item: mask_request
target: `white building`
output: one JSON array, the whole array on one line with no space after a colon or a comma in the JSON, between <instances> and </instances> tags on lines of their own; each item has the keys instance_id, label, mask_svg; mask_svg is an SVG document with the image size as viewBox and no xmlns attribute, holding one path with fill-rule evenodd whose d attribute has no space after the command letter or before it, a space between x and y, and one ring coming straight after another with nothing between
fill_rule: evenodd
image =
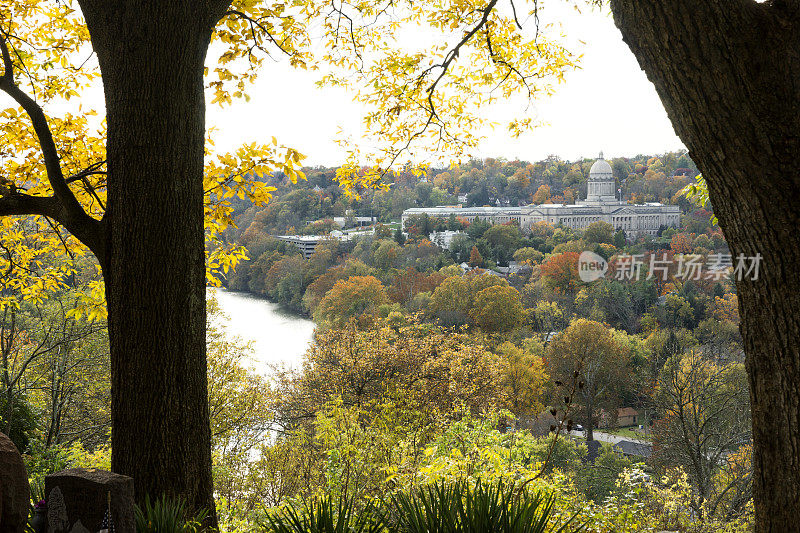
<instances>
[{"instance_id":1,"label":"white building","mask_svg":"<svg viewBox=\"0 0 800 533\"><path fill-rule=\"evenodd\" d=\"M326 235L285 235L275 236L276 239L292 243L300 250L305 260L309 259L315 251L317 246L320 242L333 240L344 241L348 241L359 234L351 233L335 230Z\"/></svg>"},{"instance_id":2,"label":"white building","mask_svg":"<svg viewBox=\"0 0 800 533\"><path fill-rule=\"evenodd\" d=\"M578 229L582 229L595 222L602 221L611 224L615 230L623 229L628 236L638 236L646 234L656 235L660 227L674 227L680 224L680 211L678 206L658 203L632 204L619 200L615 194L616 188L612 169L601 153L599 158L591 167L587 185L587 198L573 205L555 204L531 205L523 208L521 226L522 230L528 230L534 223L543 222Z\"/></svg>"},{"instance_id":3,"label":"white building","mask_svg":"<svg viewBox=\"0 0 800 533\"><path fill-rule=\"evenodd\" d=\"M338 227L343 228L347 225L348 221L355 227L364 227L374 225L377 221L377 217L358 217L350 216L348 217L333 217L333 221Z\"/></svg>"},{"instance_id":4,"label":"white building","mask_svg":"<svg viewBox=\"0 0 800 533\"><path fill-rule=\"evenodd\" d=\"M463 232L459 231L454 231L447 230L440 232L434 232L429 235L429 240L441 248L448 249L453 240L455 236L463 234Z\"/></svg>"},{"instance_id":5,"label":"white building","mask_svg":"<svg viewBox=\"0 0 800 533\"><path fill-rule=\"evenodd\" d=\"M403 214L403 224L410 215L426 213L431 217L446 218L453 214L471 221L478 217L494 224L502 224L513 220L518 221L523 231L529 231L532 225L541 222L577 229L582 229L595 222L602 221L609 223L617 230L624 230L629 237L635 237L647 234L656 235L660 227L677 227L680 222L680 211L678 206L658 203L630 204L617 198L617 191L612 169L601 153L599 159L592 165L587 185L587 198L573 205L559 204L530 205L525 207L467 208L453 207L419 208L406 210Z\"/></svg>"},{"instance_id":6,"label":"white building","mask_svg":"<svg viewBox=\"0 0 800 533\"><path fill-rule=\"evenodd\" d=\"M464 219L471 223L476 218L495 224L501 224L513 221L521 222L522 212L520 207L480 207L464 208L460 206L439 206L431 208L411 208L404 211L402 215L402 222L404 230L406 221L410 216L426 214L433 218L448 219L453 213L456 217Z\"/></svg>"}]
</instances>

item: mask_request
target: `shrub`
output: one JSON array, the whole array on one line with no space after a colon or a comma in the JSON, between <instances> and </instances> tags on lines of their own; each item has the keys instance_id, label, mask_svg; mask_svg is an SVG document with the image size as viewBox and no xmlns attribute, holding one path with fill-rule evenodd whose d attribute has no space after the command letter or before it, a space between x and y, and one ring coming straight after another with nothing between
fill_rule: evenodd
<instances>
[{"instance_id":1,"label":"shrub","mask_svg":"<svg viewBox=\"0 0 800 533\"><path fill-rule=\"evenodd\" d=\"M171 499L163 496L153 502L146 496L143 508L136 506L135 511L136 533L195 533L201 530L201 525L208 516L207 511L201 511L192 515L184 501L179 499Z\"/></svg>"},{"instance_id":2,"label":"shrub","mask_svg":"<svg viewBox=\"0 0 800 533\"><path fill-rule=\"evenodd\" d=\"M334 499L329 496L314 497L298 506L289 505L285 507L267 515L265 529L273 533L379 533L384 531L383 519L380 512L370 504L358 513L355 508L354 499L344 496Z\"/></svg>"},{"instance_id":3,"label":"shrub","mask_svg":"<svg viewBox=\"0 0 800 533\"><path fill-rule=\"evenodd\" d=\"M390 517L394 516L394 524L388 518L389 530L407 533L426 533L430 532L451 533L540 533L547 531L564 532L575 517L574 516L556 530L551 523L554 498L538 492L532 493L523 486L499 480L488 484L479 479L473 484L465 480L450 483L442 481L420 488L410 493L400 492L392 496Z\"/></svg>"}]
</instances>

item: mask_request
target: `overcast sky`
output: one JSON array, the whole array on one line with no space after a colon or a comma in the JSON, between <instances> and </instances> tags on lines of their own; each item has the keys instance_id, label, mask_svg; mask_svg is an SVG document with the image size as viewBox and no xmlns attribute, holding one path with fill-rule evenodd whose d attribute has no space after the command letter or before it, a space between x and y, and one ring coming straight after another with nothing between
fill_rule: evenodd
<instances>
[{"instance_id":1,"label":"overcast sky","mask_svg":"<svg viewBox=\"0 0 800 533\"><path fill-rule=\"evenodd\" d=\"M504 157L508 159L538 160L554 154L566 159L593 157L602 149L607 157L660 153L683 148L670 123L653 87L624 43L607 10L576 12L561 1L550 3L543 12L542 24L561 20L572 50L583 53L582 68L569 74L565 83L559 86L555 96L533 103L536 118L548 124L514 140L500 127L493 132L475 155L479 157ZM219 150L231 149L244 142L265 141L275 134L282 144L294 147L308 156L305 164L334 166L342 162L344 156L334 140L340 127L346 132L358 131L363 110L347 92L315 88L315 74L295 70L281 63L266 65L254 87L249 92L252 98L249 103L239 102L223 109L209 105L208 114L209 124L218 127L216 146ZM499 104L491 116L510 117L520 109L519 105Z\"/></svg>"},{"instance_id":2,"label":"overcast sky","mask_svg":"<svg viewBox=\"0 0 800 533\"><path fill-rule=\"evenodd\" d=\"M607 9L602 11L586 9L579 14L564 0L543 0L549 2L542 12L541 23L560 22L568 38L568 46L573 52L583 53L582 68L568 74L565 83L557 87L556 96L533 103L534 118L547 124L517 139L511 138L502 126L493 131L474 156L479 157L498 157L535 161L554 154L570 161L582 157L595 157L602 149L607 158L660 153L684 148L670 123L653 87L622 40ZM364 110L345 90L316 89L317 74L291 68L286 63L265 63L257 81L249 90L250 102L240 101L224 108L209 104L207 111L208 125L217 127L215 141L218 152L232 150L245 142L268 142L274 134L284 146L291 146L308 156L303 164L335 166L343 162L345 156L334 140L340 130L357 135ZM499 103L489 112L490 116L507 120L519 116L523 106L518 103ZM98 87L83 93L80 100L101 112L103 105L102 90ZM10 100L2 95L0 105L11 105ZM74 111L74 101L69 101L64 108Z\"/></svg>"}]
</instances>

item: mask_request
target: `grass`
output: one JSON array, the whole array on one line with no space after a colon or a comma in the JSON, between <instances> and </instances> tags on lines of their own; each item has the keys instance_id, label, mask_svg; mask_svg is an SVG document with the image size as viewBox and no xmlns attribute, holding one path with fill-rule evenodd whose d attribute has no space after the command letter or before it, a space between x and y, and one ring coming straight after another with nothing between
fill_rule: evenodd
<instances>
[{"instance_id":1,"label":"grass","mask_svg":"<svg viewBox=\"0 0 800 533\"><path fill-rule=\"evenodd\" d=\"M599 431L621 437L648 441L652 440L650 435L643 430L639 430L637 426L629 426L631 427L626 427L614 429L604 429Z\"/></svg>"}]
</instances>

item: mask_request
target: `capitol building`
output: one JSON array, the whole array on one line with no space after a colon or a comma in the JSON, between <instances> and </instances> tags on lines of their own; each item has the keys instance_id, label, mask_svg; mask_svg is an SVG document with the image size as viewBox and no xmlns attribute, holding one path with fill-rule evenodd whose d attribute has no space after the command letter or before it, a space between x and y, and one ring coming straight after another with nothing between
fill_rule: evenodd
<instances>
[{"instance_id":1,"label":"capitol building","mask_svg":"<svg viewBox=\"0 0 800 533\"><path fill-rule=\"evenodd\" d=\"M551 204L531 205L520 207L486 207L466 208L451 206L442 206L431 208L414 208L404 211L402 218L403 225L409 216L425 214L431 217L448 218L451 214L469 221L479 218L494 224L501 224L513 221L517 221L523 231L529 231L532 225L541 222L577 229L582 229L595 222L602 221L611 224L615 230L624 230L629 239L648 234L655 235L661 227L677 227L680 222L679 206L658 203L630 204L617 198L617 189L611 166L601 155L591 168L587 185L587 199L571 204Z\"/></svg>"}]
</instances>

